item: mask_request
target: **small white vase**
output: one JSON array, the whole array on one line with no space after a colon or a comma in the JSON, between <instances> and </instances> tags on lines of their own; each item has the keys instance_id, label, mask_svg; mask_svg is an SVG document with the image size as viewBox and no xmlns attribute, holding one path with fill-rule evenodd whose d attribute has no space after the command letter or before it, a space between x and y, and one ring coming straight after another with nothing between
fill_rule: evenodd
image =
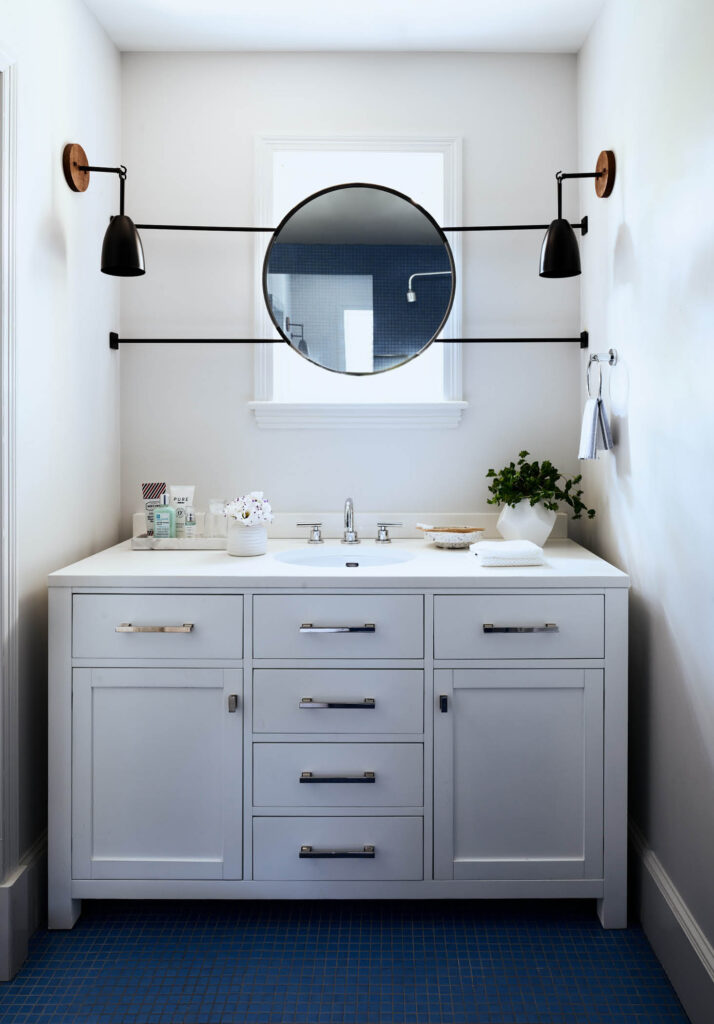
<instances>
[{"instance_id":1,"label":"small white vase","mask_svg":"<svg viewBox=\"0 0 714 1024\"><path fill-rule=\"evenodd\" d=\"M522 500L514 507L505 504L500 514L497 523L497 528L502 537L507 540L528 540L542 547L552 532L556 518L556 513L546 508L542 501L531 507L529 500Z\"/></svg>"},{"instance_id":2,"label":"small white vase","mask_svg":"<svg viewBox=\"0 0 714 1024\"><path fill-rule=\"evenodd\" d=\"M265 554L267 550L267 531L265 525L247 525L235 520L230 520L228 525L226 550L229 555L240 556L252 556Z\"/></svg>"}]
</instances>

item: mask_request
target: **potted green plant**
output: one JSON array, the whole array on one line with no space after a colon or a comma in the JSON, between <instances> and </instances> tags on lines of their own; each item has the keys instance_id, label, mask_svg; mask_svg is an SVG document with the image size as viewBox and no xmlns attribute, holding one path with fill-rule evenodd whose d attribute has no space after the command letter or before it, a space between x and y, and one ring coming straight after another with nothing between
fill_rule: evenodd
<instances>
[{"instance_id":1,"label":"potted green plant","mask_svg":"<svg viewBox=\"0 0 714 1024\"><path fill-rule=\"evenodd\" d=\"M561 503L572 509L574 519L581 519L585 512L590 519L596 515L595 510L586 506L582 499L583 490L576 489L582 478L581 473L568 480L549 460L528 462L529 451L520 451L516 464L512 461L498 472L493 469L488 470L486 477L492 481L488 488L491 494L488 503L503 506L497 525L498 532L507 540L529 540L542 547L553 529L556 515Z\"/></svg>"}]
</instances>

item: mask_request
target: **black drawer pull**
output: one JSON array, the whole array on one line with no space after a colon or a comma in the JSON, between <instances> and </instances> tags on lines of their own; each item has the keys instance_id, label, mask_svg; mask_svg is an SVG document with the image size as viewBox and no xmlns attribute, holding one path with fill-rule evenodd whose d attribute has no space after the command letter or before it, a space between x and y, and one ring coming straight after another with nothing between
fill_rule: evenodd
<instances>
[{"instance_id":1,"label":"black drawer pull","mask_svg":"<svg viewBox=\"0 0 714 1024\"><path fill-rule=\"evenodd\" d=\"M484 633L489 634L501 633L514 634L555 633L559 632L559 628L557 624L553 623L547 623L541 626L496 626L490 623L484 623L482 627Z\"/></svg>"},{"instance_id":2,"label":"black drawer pull","mask_svg":"<svg viewBox=\"0 0 714 1024\"><path fill-rule=\"evenodd\" d=\"M375 859L375 847L372 845L366 845L360 850L325 850L315 849L309 845L300 846L299 859Z\"/></svg>"},{"instance_id":3,"label":"black drawer pull","mask_svg":"<svg viewBox=\"0 0 714 1024\"><path fill-rule=\"evenodd\" d=\"M447 695L442 694L439 698L439 708L441 713L446 713L448 710L448 699Z\"/></svg>"},{"instance_id":4,"label":"black drawer pull","mask_svg":"<svg viewBox=\"0 0 714 1024\"><path fill-rule=\"evenodd\" d=\"M194 628L194 623L185 623L181 625L148 625L142 626L129 623L121 623L115 627L115 632L120 633L136 633L187 634L192 632Z\"/></svg>"},{"instance_id":5,"label":"black drawer pull","mask_svg":"<svg viewBox=\"0 0 714 1024\"><path fill-rule=\"evenodd\" d=\"M303 771L300 776L299 780L300 784L325 783L374 784L376 781L376 776L374 772L370 771L366 771L358 775L338 776L333 776L315 775L309 771Z\"/></svg>"},{"instance_id":6,"label":"black drawer pull","mask_svg":"<svg viewBox=\"0 0 714 1024\"><path fill-rule=\"evenodd\" d=\"M377 627L372 623L366 623L362 626L316 626L311 623L303 623L299 628L299 633L314 633L318 634L335 633L375 633Z\"/></svg>"},{"instance_id":7,"label":"black drawer pull","mask_svg":"<svg viewBox=\"0 0 714 1024\"><path fill-rule=\"evenodd\" d=\"M367 710L376 708L376 703L374 698L365 698L361 701L342 702L327 700L317 700L311 697L302 697L298 705L299 709L362 709Z\"/></svg>"}]
</instances>

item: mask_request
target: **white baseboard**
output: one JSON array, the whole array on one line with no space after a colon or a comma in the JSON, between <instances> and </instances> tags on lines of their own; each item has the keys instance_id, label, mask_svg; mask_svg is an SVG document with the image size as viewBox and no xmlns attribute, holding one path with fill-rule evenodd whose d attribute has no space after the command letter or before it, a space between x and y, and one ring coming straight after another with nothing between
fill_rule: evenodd
<instances>
[{"instance_id":1,"label":"white baseboard","mask_svg":"<svg viewBox=\"0 0 714 1024\"><path fill-rule=\"evenodd\" d=\"M630 820L629 829L632 848L636 858L635 880L639 915L646 935L663 966L693 1024L711 1024L711 1009L714 1004L714 948L657 856L634 821Z\"/></svg>"},{"instance_id":2,"label":"white baseboard","mask_svg":"<svg viewBox=\"0 0 714 1024\"><path fill-rule=\"evenodd\" d=\"M19 864L0 885L0 981L10 981L21 967L27 956L29 939L45 918L47 866L47 839L44 833L27 852Z\"/></svg>"}]
</instances>

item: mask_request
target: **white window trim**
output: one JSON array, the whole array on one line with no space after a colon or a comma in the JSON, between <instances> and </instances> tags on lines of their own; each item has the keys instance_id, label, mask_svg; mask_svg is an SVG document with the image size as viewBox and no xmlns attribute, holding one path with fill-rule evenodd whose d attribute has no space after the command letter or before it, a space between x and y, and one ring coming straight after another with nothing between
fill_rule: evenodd
<instances>
[{"instance_id":1,"label":"white window trim","mask_svg":"<svg viewBox=\"0 0 714 1024\"><path fill-rule=\"evenodd\" d=\"M270 429L313 429L317 427L382 427L412 429L456 428L468 403L462 400L462 344L445 345L443 401L423 403L288 403L273 401L273 346L258 344L254 349L255 400L249 403L259 427ZM446 224L460 224L462 213L462 141L460 137L423 135L394 137L350 135L328 136L260 135L255 138L255 225L272 227L273 154L277 151L292 150L305 151L366 150L394 152L440 152L444 158L444 215ZM276 337L276 332L265 307L260 271L256 268L254 288L254 338ZM462 307L460 274L457 274L456 292L450 317L441 335L445 338L461 336ZM255 234L255 267L261 268L269 236ZM450 241L457 267L461 267L461 236L457 233Z\"/></svg>"}]
</instances>

